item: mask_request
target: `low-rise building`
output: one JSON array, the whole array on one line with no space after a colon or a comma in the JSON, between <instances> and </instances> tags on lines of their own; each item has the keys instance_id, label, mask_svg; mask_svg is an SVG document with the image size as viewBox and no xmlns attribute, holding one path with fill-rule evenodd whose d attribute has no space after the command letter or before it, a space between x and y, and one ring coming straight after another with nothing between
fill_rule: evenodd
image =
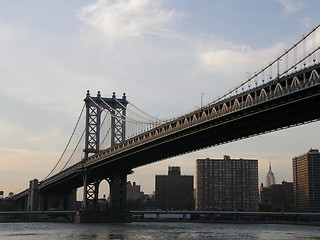
<instances>
[{"instance_id":1,"label":"low-rise building","mask_svg":"<svg viewBox=\"0 0 320 240\"><path fill-rule=\"evenodd\" d=\"M168 175L155 175L155 199L158 207L162 209L175 209L173 210L182 209L194 209L193 184L193 176L189 175L181 175L180 167L174 166L169 166L168 171Z\"/></svg>"}]
</instances>

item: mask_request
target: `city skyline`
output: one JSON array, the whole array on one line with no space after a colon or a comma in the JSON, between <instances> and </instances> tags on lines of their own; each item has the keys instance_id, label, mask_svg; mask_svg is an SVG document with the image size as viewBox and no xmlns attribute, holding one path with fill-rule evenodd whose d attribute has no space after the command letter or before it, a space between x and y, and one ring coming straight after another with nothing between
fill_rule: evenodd
<instances>
[{"instance_id":1,"label":"city skyline","mask_svg":"<svg viewBox=\"0 0 320 240\"><path fill-rule=\"evenodd\" d=\"M22 2L14 0L0 3L0 47L2 54L0 63L1 73L1 108L0 128L1 132L0 189L5 191L5 195L26 189L33 178L43 179L54 166L67 142L82 105L87 89L94 93L99 90L109 98L114 90L119 97L125 91L129 100L148 113L161 118L169 118L192 110L222 95L246 79L248 75L260 69L283 52L305 33L319 23L317 1L277 0L267 2L237 1L220 2L204 1L200 5L192 1L148 1L144 0L94 1L85 0L64 2L39 1L33 0ZM319 122L284 130L215 147L166 160L136 169L134 174L128 176L128 180L141 184L143 192L150 193L154 190L154 175L166 173L167 165L181 166L185 175L195 175L195 158L219 158L226 154L236 158L253 158L259 160L259 183L264 182L270 159L277 182L292 181L292 158L312 148L319 148L317 140L320 133Z\"/></svg>"}]
</instances>

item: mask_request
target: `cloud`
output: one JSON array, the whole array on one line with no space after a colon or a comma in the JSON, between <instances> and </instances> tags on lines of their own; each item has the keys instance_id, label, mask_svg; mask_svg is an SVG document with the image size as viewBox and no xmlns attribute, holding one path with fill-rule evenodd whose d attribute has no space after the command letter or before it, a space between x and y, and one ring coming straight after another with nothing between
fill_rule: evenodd
<instances>
[{"instance_id":1,"label":"cloud","mask_svg":"<svg viewBox=\"0 0 320 240\"><path fill-rule=\"evenodd\" d=\"M278 0L279 2L283 7L283 11L286 13L294 13L300 10L305 7L305 3L299 0Z\"/></svg>"},{"instance_id":2,"label":"cloud","mask_svg":"<svg viewBox=\"0 0 320 240\"><path fill-rule=\"evenodd\" d=\"M166 1L128 0L98 0L78 9L77 16L81 21L75 21L73 14L67 21L75 25L65 24L60 32L53 28L48 35L48 25L40 21L39 15L32 14L33 21L42 24L20 25L21 19L0 23L0 43L1 57L0 61L1 79L0 99L3 103L0 124L3 159L8 159L14 166L8 165L12 171L18 166L20 161L31 166L34 159L40 159L43 166L36 169L46 174L50 171L65 146L82 106L87 88L94 96L97 90L101 90L104 97L110 97L114 90L119 97L126 91L129 101L150 114L157 115L161 118L169 118L194 110L195 106L200 106L200 94L204 93L204 104L214 99L219 94L223 94L246 78L247 71L257 71L284 50L287 44L279 43L259 50L237 40L231 42L223 37L217 39L215 29L208 21L204 23L209 29L203 29L208 35L190 31L190 19L185 22L185 15L196 23L200 18L180 12L165 5ZM293 1L281 1L287 13L294 10ZM54 11L45 12L54 23L60 16ZM183 172L191 172L194 161L190 160L188 167L183 167ZM170 160L161 163L165 174ZM180 163L176 158L171 160ZM153 168L152 173L158 170ZM41 149L39 154L36 149Z\"/></svg>"},{"instance_id":3,"label":"cloud","mask_svg":"<svg viewBox=\"0 0 320 240\"><path fill-rule=\"evenodd\" d=\"M159 2L142 0L121 0L117 1L99 0L89 5L82 7L78 14L83 23L82 33L79 42L86 44L80 46L82 55L88 54L91 61L86 66L94 65L99 66L102 62L106 67L100 66L98 70L113 89L127 92L129 98L136 103L142 94L153 93L148 95L148 101L144 101L145 106L158 114L163 118L169 117L193 110L195 105L199 105L199 93L205 93L205 101L212 101L220 94L224 94L237 83L246 80L248 71L252 74L265 66L287 47L283 42L261 49L254 49L249 45L241 44L211 35L198 34L193 35L174 29L174 23L186 14L162 6ZM182 96L174 104L166 100L159 103L159 99L169 99L178 95ZM188 107L183 108L182 103Z\"/></svg>"},{"instance_id":4,"label":"cloud","mask_svg":"<svg viewBox=\"0 0 320 240\"><path fill-rule=\"evenodd\" d=\"M245 73L246 70L253 69L251 65L255 66L256 59L260 59L263 61L258 63L263 65L263 62L267 62L271 57L275 58L274 53L284 48L284 44L278 44L280 45L270 47L270 48L260 50L256 50L249 47L238 46L236 49L231 49L227 47L219 49L204 49L198 53L199 58L205 68L205 70L213 72L221 72L227 75L232 76L230 75L236 76L236 74L241 72Z\"/></svg>"},{"instance_id":5,"label":"cloud","mask_svg":"<svg viewBox=\"0 0 320 240\"><path fill-rule=\"evenodd\" d=\"M278 43L262 49L255 49L249 46L236 44L226 41L209 38L209 40L200 43L197 52L197 56L200 64L199 65L200 71L205 72L219 79L218 83L220 88L219 92L220 96L232 89L238 85L256 72L260 71L263 67L267 66L270 61L273 60L283 52L286 46L283 42ZM255 81L260 81L265 80L271 75L275 74L275 67L272 73L268 72L262 74L259 79L255 79Z\"/></svg>"},{"instance_id":6,"label":"cloud","mask_svg":"<svg viewBox=\"0 0 320 240\"><path fill-rule=\"evenodd\" d=\"M110 47L116 42L120 40L141 37L145 35L159 35L166 36L170 31L167 26L171 22L180 16L174 9L164 9L158 1L138 0L120 0L116 1L100 0L82 8L79 12L80 19L85 23L103 36L108 47Z\"/></svg>"}]
</instances>

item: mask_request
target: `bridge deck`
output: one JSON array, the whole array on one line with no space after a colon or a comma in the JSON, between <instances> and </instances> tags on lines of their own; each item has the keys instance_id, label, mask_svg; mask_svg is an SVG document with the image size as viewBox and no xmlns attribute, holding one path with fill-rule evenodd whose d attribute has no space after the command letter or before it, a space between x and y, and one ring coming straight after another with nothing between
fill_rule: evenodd
<instances>
[{"instance_id":1,"label":"bridge deck","mask_svg":"<svg viewBox=\"0 0 320 240\"><path fill-rule=\"evenodd\" d=\"M87 162L77 164L40 183L39 188L43 190L52 189L57 189L61 190L72 189L82 186L83 182L81 173L83 169L89 170L92 177L104 179L120 169L127 173L134 168L182 154L244 138L279 130L285 128L319 120L320 112L318 105L320 101L320 63L312 66L236 95L178 118L139 135L113 147L102 151L90 157Z\"/></svg>"}]
</instances>

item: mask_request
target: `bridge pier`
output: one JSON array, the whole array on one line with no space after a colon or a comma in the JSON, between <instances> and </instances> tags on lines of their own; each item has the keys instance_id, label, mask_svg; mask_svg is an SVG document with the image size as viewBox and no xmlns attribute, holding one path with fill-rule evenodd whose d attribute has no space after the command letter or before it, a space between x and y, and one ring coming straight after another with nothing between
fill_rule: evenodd
<instances>
[{"instance_id":1,"label":"bridge pier","mask_svg":"<svg viewBox=\"0 0 320 240\"><path fill-rule=\"evenodd\" d=\"M76 209L76 190L66 191L56 192L58 191L50 192L43 192L38 189L38 181L39 180L35 179L30 181L27 200L26 209L28 211L34 211L57 210L69 210L71 211Z\"/></svg>"},{"instance_id":2,"label":"bridge pier","mask_svg":"<svg viewBox=\"0 0 320 240\"><path fill-rule=\"evenodd\" d=\"M126 211L127 209L127 202L126 198L127 198L126 188L127 178L127 174L125 173L121 173L123 174L116 174L107 179L109 183L110 187L110 211L113 212L117 212Z\"/></svg>"},{"instance_id":3,"label":"bridge pier","mask_svg":"<svg viewBox=\"0 0 320 240\"><path fill-rule=\"evenodd\" d=\"M93 181L90 181L89 177L89 173L85 172L84 172L82 176L83 178L83 186L84 188L83 193L83 197L82 210L87 211L95 211L93 212L99 211L98 197L99 191L99 187L101 180L94 179Z\"/></svg>"},{"instance_id":4,"label":"bridge pier","mask_svg":"<svg viewBox=\"0 0 320 240\"><path fill-rule=\"evenodd\" d=\"M132 218L130 213L127 207L127 191L126 187L127 179L127 174L129 173L119 173L113 175L107 179L109 183L110 187L110 204L109 211L107 215L107 222L112 222L123 223L132 222Z\"/></svg>"},{"instance_id":5,"label":"bridge pier","mask_svg":"<svg viewBox=\"0 0 320 240\"><path fill-rule=\"evenodd\" d=\"M55 210L59 211L64 210L72 211L76 209L76 190L70 190L72 191L67 191L44 193L40 194L42 195L40 199L40 209L38 210Z\"/></svg>"},{"instance_id":6,"label":"bridge pier","mask_svg":"<svg viewBox=\"0 0 320 240\"><path fill-rule=\"evenodd\" d=\"M131 215L127 208L126 191L127 173L118 173L106 178L110 186L110 205L108 211L103 211L99 208L98 199L99 189L99 185L101 180L94 179L90 184L90 177L88 173L84 173L83 176L84 186L83 203L81 211L77 212L75 219L75 223L96 223L100 222L119 223L125 223L132 222Z\"/></svg>"},{"instance_id":7,"label":"bridge pier","mask_svg":"<svg viewBox=\"0 0 320 240\"><path fill-rule=\"evenodd\" d=\"M35 211L39 210L39 198L40 196L38 188L38 179L34 179L29 182L28 198L27 203L27 211Z\"/></svg>"}]
</instances>

